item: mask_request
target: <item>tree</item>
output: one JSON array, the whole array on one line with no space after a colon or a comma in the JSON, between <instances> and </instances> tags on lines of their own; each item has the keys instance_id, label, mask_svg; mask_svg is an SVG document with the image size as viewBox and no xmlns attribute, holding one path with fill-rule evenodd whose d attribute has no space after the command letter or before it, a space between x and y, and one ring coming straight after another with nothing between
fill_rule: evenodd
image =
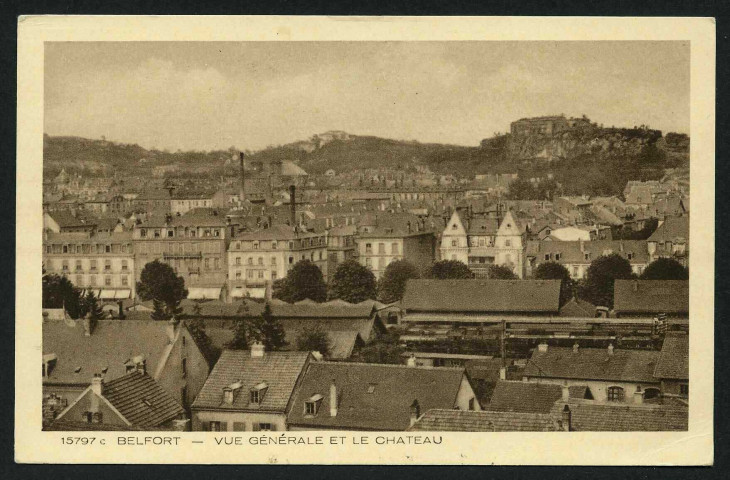
<instances>
[{"instance_id":1,"label":"tree","mask_svg":"<svg viewBox=\"0 0 730 480\"><path fill-rule=\"evenodd\" d=\"M649 264L641 275L641 279L650 280L689 280L689 272L684 266L675 260L668 258L659 258Z\"/></svg>"},{"instance_id":2,"label":"tree","mask_svg":"<svg viewBox=\"0 0 730 480\"><path fill-rule=\"evenodd\" d=\"M408 279L414 279L420 276L417 268L412 264L405 260L397 260L392 262L387 266L382 278L378 284L378 299L384 303L392 303L402 299L405 292L405 286Z\"/></svg>"},{"instance_id":3,"label":"tree","mask_svg":"<svg viewBox=\"0 0 730 480\"><path fill-rule=\"evenodd\" d=\"M509 280L518 279L517 275L509 268L505 266L495 264L491 264L488 269L488 278L492 279Z\"/></svg>"},{"instance_id":4,"label":"tree","mask_svg":"<svg viewBox=\"0 0 730 480\"><path fill-rule=\"evenodd\" d=\"M188 292L185 286L184 279L176 274L171 266L158 260L146 264L141 273L140 280L137 284L137 290L138 294L142 300L153 300L154 309L153 318L160 320L167 320L180 314L181 310L179 306L181 300L187 297Z\"/></svg>"},{"instance_id":5,"label":"tree","mask_svg":"<svg viewBox=\"0 0 730 480\"><path fill-rule=\"evenodd\" d=\"M368 268L361 265L356 260L346 260L340 264L332 277L332 281L330 284L330 298L334 299L338 298L347 302L354 303L359 303L366 300L376 299L377 295L377 285L372 271Z\"/></svg>"},{"instance_id":6,"label":"tree","mask_svg":"<svg viewBox=\"0 0 730 480\"><path fill-rule=\"evenodd\" d=\"M104 314L102 307L99 303L97 298L94 294L90 289L83 300L83 311L85 315L90 321L92 331L98 320L103 318Z\"/></svg>"},{"instance_id":7,"label":"tree","mask_svg":"<svg viewBox=\"0 0 730 480\"><path fill-rule=\"evenodd\" d=\"M198 318L186 322L186 326L196 344L205 358L209 366L214 366L221 354L221 350L213 344L207 333L204 320Z\"/></svg>"},{"instance_id":8,"label":"tree","mask_svg":"<svg viewBox=\"0 0 730 480\"><path fill-rule=\"evenodd\" d=\"M45 274L42 278L42 304L43 308L64 308L68 314L72 319L77 319L83 315L83 308L80 290L71 283L66 277L53 274Z\"/></svg>"},{"instance_id":9,"label":"tree","mask_svg":"<svg viewBox=\"0 0 730 480\"><path fill-rule=\"evenodd\" d=\"M403 359L402 354L405 350L399 343L399 338L397 334L388 333L382 335L375 340L362 347L352 358L353 361L368 363L391 364L402 364Z\"/></svg>"},{"instance_id":10,"label":"tree","mask_svg":"<svg viewBox=\"0 0 730 480\"><path fill-rule=\"evenodd\" d=\"M430 277L441 280L446 279L469 279L474 278L473 272L468 268L466 264L456 260L443 260L433 264L430 273Z\"/></svg>"},{"instance_id":11,"label":"tree","mask_svg":"<svg viewBox=\"0 0 730 480\"><path fill-rule=\"evenodd\" d=\"M297 338L296 342L298 351L317 351L325 357L328 357L331 352L331 341L328 334L318 326L304 329Z\"/></svg>"},{"instance_id":12,"label":"tree","mask_svg":"<svg viewBox=\"0 0 730 480\"><path fill-rule=\"evenodd\" d=\"M613 309L614 280L619 279L629 279L633 276L629 261L619 255L614 253L606 256L599 257L591 263L587 271L585 286L586 301L587 300L597 306L605 306Z\"/></svg>"},{"instance_id":13,"label":"tree","mask_svg":"<svg viewBox=\"0 0 730 480\"><path fill-rule=\"evenodd\" d=\"M506 195L507 199L514 200L529 200L536 199L537 195L537 191L533 185L529 180L517 178L510 183L508 187L508 191Z\"/></svg>"},{"instance_id":14,"label":"tree","mask_svg":"<svg viewBox=\"0 0 730 480\"><path fill-rule=\"evenodd\" d=\"M233 325L234 338L225 346L230 349L241 350L248 348L249 339L260 335L255 324L253 329L247 318L248 308L244 301L237 313Z\"/></svg>"},{"instance_id":15,"label":"tree","mask_svg":"<svg viewBox=\"0 0 730 480\"><path fill-rule=\"evenodd\" d=\"M573 282L569 272L563 265L555 262L544 262L539 265L536 270L534 275L536 279L545 280L561 280L560 295L560 305L561 307L572 298L573 286Z\"/></svg>"},{"instance_id":16,"label":"tree","mask_svg":"<svg viewBox=\"0 0 730 480\"><path fill-rule=\"evenodd\" d=\"M327 297L327 287L320 269L313 263L309 260L301 260L295 264L293 268L289 271L284 281L273 287L273 297L290 303L294 303L306 299L310 299L316 302L324 302Z\"/></svg>"},{"instance_id":17,"label":"tree","mask_svg":"<svg viewBox=\"0 0 730 480\"><path fill-rule=\"evenodd\" d=\"M260 333L260 338L258 338L265 346L267 350L273 351L278 350L287 345L285 338L285 333L280 321L274 318L272 314L270 305L266 303L259 321L258 330Z\"/></svg>"}]
</instances>

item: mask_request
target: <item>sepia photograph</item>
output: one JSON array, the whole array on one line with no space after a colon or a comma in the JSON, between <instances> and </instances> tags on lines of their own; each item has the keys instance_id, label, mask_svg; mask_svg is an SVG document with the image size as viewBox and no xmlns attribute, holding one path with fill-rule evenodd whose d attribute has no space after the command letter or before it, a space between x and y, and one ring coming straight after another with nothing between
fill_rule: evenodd
<instances>
[{"instance_id":1,"label":"sepia photograph","mask_svg":"<svg viewBox=\"0 0 730 480\"><path fill-rule=\"evenodd\" d=\"M39 398L30 397L34 435L58 435L57 448L114 448L243 445L250 449L328 443L338 432L378 447L459 448L453 433L520 432L573 442L580 433L689 434L691 399L712 398L712 269L696 264L715 257L706 247L714 222L702 193L689 190L696 171L695 135L714 134L714 125L694 124L691 86L693 53L691 39L449 40L297 40L279 36L276 41L46 40L40 46L40 137L35 135L39 203L25 212L35 222L25 237L42 249L25 273L38 287L33 299L34 356L27 363L43 362ZM692 328L709 328L710 344L690 342L690 271L703 277L711 295L699 321L693 302ZM690 374L690 358L709 348L709 391ZM690 227L690 194L696 199L704 230ZM705 241L692 264L690 243Z\"/></svg>"}]
</instances>

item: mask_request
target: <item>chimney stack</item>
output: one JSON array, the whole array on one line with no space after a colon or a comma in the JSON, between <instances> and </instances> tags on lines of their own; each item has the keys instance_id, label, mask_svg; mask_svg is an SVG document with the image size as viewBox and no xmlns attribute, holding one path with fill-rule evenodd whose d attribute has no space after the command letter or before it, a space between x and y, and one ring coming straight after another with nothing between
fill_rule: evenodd
<instances>
[{"instance_id":1,"label":"chimney stack","mask_svg":"<svg viewBox=\"0 0 730 480\"><path fill-rule=\"evenodd\" d=\"M264 357L264 352L265 348L263 344L258 341L251 345L250 350L250 354L251 358L260 358Z\"/></svg>"},{"instance_id":2,"label":"chimney stack","mask_svg":"<svg viewBox=\"0 0 730 480\"><path fill-rule=\"evenodd\" d=\"M243 152L239 152L240 168L240 184L239 203L243 204L245 196L245 175L244 156L245 156Z\"/></svg>"},{"instance_id":3,"label":"chimney stack","mask_svg":"<svg viewBox=\"0 0 730 480\"><path fill-rule=\"evenodd\" d=\"M415 400L414 400L410 407L410 426L413 426L420 417L420 405L417 399Z\"/></svg>"},{"instance_id":4,"label":"chimney stack","mask_svg":"<svg viewBox=\"0 0 730 480\"><path fill-rule=\"evenodd\" d=\"M567 432L571 431L571 413L570 409L568 405L565 405L565 406L562 412L562 424L563 430Z\"/></svg>"},{"instance_id":5,"label":"chimney stack","mask_svg":"<svg viewBox=\"0 0 730 480\"><path fill-rule=\"evenodd\" d=\"M101 374L97 373L93 376L91 385L92 391L93 393L97 395L102 395L103 385L103 378Z\"/></svg>"},{"instance_id":6,"label":"chimney stack","mask_svg":"<svg viewBox=\"0 0 730 480\"><path fill-rule=\"evenodd\" d=\"M333 379L330 386L330 396L329 400L330 408L330 417L336 417L338 412L338 397L336 384L334 379Z\"/></svg>"},{"instance_id":7,"label":"chimney stack","mask_svg":"<svg viewBox=\"0 0 730 480\"><path fill-rule=\"evenodd\" d=\"M611 344L609 344L608 349L608 355L611 356L614 354L614 346Z\"/></svg>"},{"instance_id":8,"label":"chimney stack","mask_svg":"<svg viewBox=\"0 0 730 480\"><path fill-rule=\"evenodd\" d=\"M174 317L167 322L166 327L166 332L168 339L168 343L171 344L175 341L178 331L178 322Z\"/></svg>"},{"instance_id":9,"label":"chimney stack","mask_svg":"<svg viewBox=\"0 0 730 480\"><path fill-rule=\"evenodd\" d=\"M296 226L296 188L293 184L289 186L290 202L290 220L292 227Z\"/></svg>"},{"instance_id":10,"label":"chimney stack","mask_svg":"<svg viewBox=\"0 0 730 480\"><path fill-rule=\"evenodd\" d=\"M83 318L83 322L84 334L86 337L90 337L92 332L91 326L91 322L87 315Z\"/></svg>"},{"instance_id":11,"label":"chimney stack","mask_svg":"<svg viewBox=\"0 0 730 480\"><path fill-rule=\"evenodd\" d=\"M547 352L548 350L548 344L544 342L538 345L538 352L543 353Z\"/></svg>"},{"instance_id":12,"label":"chimney stack","mask_svg":"<svg viewBox=\"0 0 730 480\"><path fill-rule=\"evenodd\" d=\"M190 429L190 420L185 418L181 418L183 419L175 419L172 421L173 427L173 431L182 432L191 430Z\"/></svg>"},{"instance_id":13,"label":"chimney stack","mask_svg":"<svg viewBox=\"0 0 730 480\"><path fill-rule=\"evenodd\" d=\"M634 403L637 404L643 404L645 392L641 389L641 386L637 386L636 390L634 394Z\"/></svg>"},{"instance_id":14,"label":"chimney stack","mask_svg":"<svg viewBox=\"0 0 730 480\"><path fill-rule=\"evenodd\" d=\"M576 342L573 346L573 353L578 353L579 351L579 344Z\"/></svg>"},{"instance_id":15,"label":"chimney stack","mask_svg":"<svg viewBox=\"0 0 730 480\"><path fill-rule=\"evenodd\" d=\"M569 401L570 397L570 393L568 383L567 385L567 382L563 384L562 389L562 401L566 402Z\"/></svg>"},{"instance_id":16,"label":"chimney stack","mask_svg":"<svg viewBox=\"0 0 730 480\"><path fill-rule=\"evenodd\" d=\"M408 357L406 365L409 367L416 367L416 358L414 354L412 354Z\"/></svg>"},{"instance_id":17,"label":"chimney stack","mask_svg":"<svg viewBox=\"0 0 730 480\"><path fill-rule=\"evenodd\" d=\"M504 367L500 367L499 372L499 379L502 380L506 380L506 367L502 366Z\"/></svg>"},{"instance_id":18,"label":"chimney stack","mask_svg":"<svg viewBox=\"0 0 730 480\"><path fill-rule=\"evenodd\" d=\"M638 292L638 280L634 280L633 283L633 290L634 292Z\"/></svg>"}]
</instances>

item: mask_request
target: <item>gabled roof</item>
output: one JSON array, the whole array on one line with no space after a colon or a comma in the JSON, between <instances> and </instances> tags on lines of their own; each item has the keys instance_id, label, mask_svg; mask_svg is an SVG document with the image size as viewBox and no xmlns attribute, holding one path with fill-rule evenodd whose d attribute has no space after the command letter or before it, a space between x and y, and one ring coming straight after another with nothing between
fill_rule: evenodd
<instances>
[{"instance_id":1,"label":"gabled roof","mask_svg":"<svg viewBox=\"0 0 730 480\"><path fill-rule=\"evenodd\" d=\"M689 313L689 281L685 280L616 280L614 284L614 309L619 314L628 312L653 314L658 313Z\"/></svg>"},{"instance_id":2,"label":"gabled roof","mask_svg":"<svg viewBox=\"0 0 730 480\"><path fill-rule=\"evenodd\" d=\"M92 227L96 225L96 217L86 214L80 214L74 215L71 211L65 210L60 210L48 214L58 225L61 228L86 227Z\"/></svg>"},{"instance_id":3,"label":"gabled roof","mask_svg":"<svg viewBox=\"0 0 730 480\"><path fill-rule=\"evenodd\" d=\"M654 378L654 370L659 357L659 352L651 350L640 350L614 349L613 354L609 354L609 349L593 348L579 348L577 352L570 348L549 346L546 352L541 352L536 348L525 368L523 375L528 377L541 378L614 381L620 381L650 383L657 383L658 379Z\"/></svg>"},{"instance_id":4,"label":"gabled roof","mask_svg":"<svg viewBox=\"0 0 730 480\"><path fill-rule=\"evenodd\" d=\"M567 303L560 308L559 316L570 318L585 318L594 317L596 313L596 307L589 302L573 296Z\"/></svg>"},{"instance_id":5,"label":"gabled roof","mask_svg":"<svg viewBox=\"0 0 730 480\"><path fill-rule=\"evenodd\" d=\"M428 411L412 426L407 430L412 431L494 432L503 432L520 431L524 432L537 431L559 431L557 424L550 415L545 414L487 411L467 411L448 409L433 409Z\"/></svg>"},{"instance_id":6,"label":"gabled roof","mask_svg":"<svg viewBox=\"0 0 730 480\"><path fill-rule=\"evenodd\" d=\"M123 416L127 420L135 426L146 427L155 427L179 417L185 413L180 404L176 401L153 379L148 375L136 371L103 384L102 394Z\"/></svg>"},{"instance_id":7,"label":"gabled roof","mask_svg":"<svg viewBox=\"0 0 730 480\"><path fill-rule=\"evenodd\" d=\"M320 428L402 431L410 427L410 405L417 399L422 411L437 408L451 409L455 406L458 390L466 376L463 368L441 368L409 367L402 365L369 364L342 362L311 362L308 367L297 391L288 418L288 424L293 425ZM316 415L312 416L305 415L305 401L318 394L323 396ZM334 380L339 400L336 417L330 416L330 386Z\"/></svg>"},{"instance_id":8,"label":"gabled roof","mask_svg":"<svg viewBox=\"0 0 730 480\"><path fill-rule=\"evenodd\" d=\"M610 251L628 259L628 254L631 254L630 264L646 264L649 260L647 242L642 240L618 240L564 241L556 239L551 241L540 240L528 241L526 245L526 256L535 256L538 261L543 261L545 255L552 255L552 260L562 264L577 263L589 264L597 258ZM560 260L555 260L555 254L560 254ZM587 252L589 256L587 260L585 256Z\"/></svg>"},{"instance_id":9,"label":"gabled roof","mask_svg":"<svg viewBox=\"0 0 730 480\"><path fill-rule=\"evenodd\" d=\"M44 354L55 353L57 358L45 383L55 383L81 385L89 384L93 374L100 373L106 368L105 378L112 380L127 375L125 362L138 355L145 355L146 371L153 376L161 364L166 362L171 347L167 333L167 322L150 320L105 320L99 320L90 337L85 336L82 321L77 321L75 326L68 326L65 322L51 321L43 321L43 341L42 350ZM80 371L75 373L80 366Z\"/></svg>"},{"instance_id":10,"label":"gabled roof","mask_svg":"<svg viewBox=\"0 0 730 480\"><path fill-rule=\"evenodd\" d=\"M449 280L413 279L407 281L403 304L404 308L411 311L452 312L558 312L559 306L560 280Z\"/></svg>"},{"instance_id":11,"label":"gabled roof","mask_svg":"<svg viewBox=\"0 0 730 480\"><path fill-rule=\"evenodd\" d=\"M662 243L668 241L676 242L681 239L689 244L689 232L690 224L689 215L678 217L669 216L659 226L649 238L648 241Z\"/></svg>"},{"instance_id":12,"label":"gabled roof","mask_svg":"<svg viewBox=\"0 0 730 480\"><path fill-rule=\"evenodd\" d=\"M262 357L252 357L250 350L225 350L219 359L192 405L192 409L203 410L208 409L242 411L257 411L285 413L297 381L309 359L309 352L265 352ZM267 387L260 404L251 404L249 391L263 382L267 383ZM240 387L234 394L234 401L230 405L223 402L223 388L240 382Z\"/></svg>"},{"instance_id":13,"label":"gabled roof","mask_svg":"<svg viewBox=\"0 0 730 480\"><path fill-rule=\"evenodd\" d=\"M562 386L556 383L540 383L516 381L498 381L492 394L487 410L497 411L548 414L553 407L554 403L562 397ZM569 388L571 398L583 398L586 390L584 386L573 386Z\"/></svg>"},{"instance_id":14,"label":"gabled roof","mask_svg":"<svg viewBox=\"0 0 730 480\"><path fill-rule=\"evenodd\" d=\"M688 427L688 409L679 407L653 404L631 404L616 402L610 402L602 403L590 401L571 400L567 403L560 401L556 402L553 408L552 414L554 418L560 419L566 404L570 410L571 416L571 430L582 431L686 431Z\"/></svg>"},{"instance_id":15,"label":"gabled roof","mask_svg":"<svg viewBox=\"0 0 730 480\"><path fill-rule=\"evenodd\" d=\"M688 335L680 332L668 332L665 338L662 346L661 353L654 372L654 376L663 379L688 380L689 376L689 339Z\"/></svg>"}]
</instances>

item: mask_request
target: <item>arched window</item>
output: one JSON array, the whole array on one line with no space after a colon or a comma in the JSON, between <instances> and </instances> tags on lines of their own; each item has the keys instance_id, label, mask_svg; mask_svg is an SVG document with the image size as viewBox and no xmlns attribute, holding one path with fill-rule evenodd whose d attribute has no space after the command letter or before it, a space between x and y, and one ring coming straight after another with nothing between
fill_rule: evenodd
<instances>
[{"instance_id":1,"label":"arched window","mask_svg":"<svg viewBox=\"0 0 730 480\"><path fill-rule=\"evenodd\" d=\"M644 399L647 400L658 398L660 395L660 390L656 388L646 388L644 391Z\"/></svg>"},{"instance_id":2,"label":"arched window","mask_svg":"<svg viewBox=\"0 0 730 480\"><path fill-rule=\"evenodd\" d=\"M624 388L616 386L608 387L607 393L608 401L619 402L624 401Z\"/></svg>"}]
</instances>

